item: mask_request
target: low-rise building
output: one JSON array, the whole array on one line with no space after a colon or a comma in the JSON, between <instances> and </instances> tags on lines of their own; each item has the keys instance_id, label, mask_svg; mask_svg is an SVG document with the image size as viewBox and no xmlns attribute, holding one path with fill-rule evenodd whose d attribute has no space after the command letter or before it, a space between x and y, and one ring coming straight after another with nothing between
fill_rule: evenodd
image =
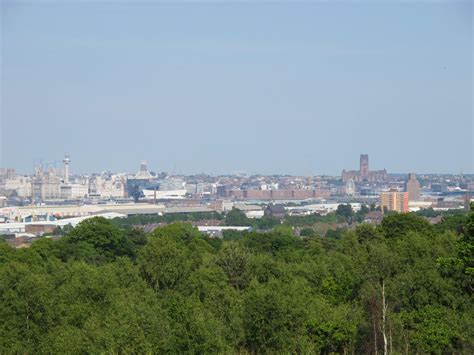
<instances>
[{"instance_id":1,"label":"low-rise building","mask_svg":"<svg viewBox=\"0 0 474 355\"><path fill-rule=\"evenodd\" d=\"M264 213L264 215L268 217L272 217L280 219L284 218L286 214L286 211L283 205L281 204L269 204L265 210Z\"/></svg>"},{"instance_id":2,"label":"low-rise building","mask_svg":"<svg viewBox=\"0 0 474 355\"><path fill-rule=\"evenodd\" d=\"M84 198L88 196L89 188L87 185L75 184L64 184L60 186L61 196L62 199L80 199Z\"/></svg>"}]
</instances>

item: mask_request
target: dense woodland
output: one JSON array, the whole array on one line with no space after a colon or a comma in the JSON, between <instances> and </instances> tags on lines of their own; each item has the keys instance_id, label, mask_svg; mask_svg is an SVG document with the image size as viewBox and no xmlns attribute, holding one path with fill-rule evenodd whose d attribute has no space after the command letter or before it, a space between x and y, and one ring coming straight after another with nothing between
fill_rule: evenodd
<instances>
[{"instance_id":1,"label":"dense woodland","mask_svg":"<svg viewBox=\"0 0 474 355\"><path fill-rule=\"evenodd\" d=\"M474 319L472 294L474 285L474 212L444 217L440 224L430 225L423 217L412 214L392 214L385 217L380 226L360 224L354 229L323 237L312 232L296 238L291 227L298 223L289 218L284 224L275 223L265 231L234 233L221 239L207 238L186 222L178 222L159 228L148 234L122 221L122 225L100 218L86 220L57 240L41 238L25 249L14 249L0 241L0 353L210 353L348 353L365 354L388 353L474 353ZM234 212L229 218L242 218L241 214Z\"/></svg>"}]
</instances>

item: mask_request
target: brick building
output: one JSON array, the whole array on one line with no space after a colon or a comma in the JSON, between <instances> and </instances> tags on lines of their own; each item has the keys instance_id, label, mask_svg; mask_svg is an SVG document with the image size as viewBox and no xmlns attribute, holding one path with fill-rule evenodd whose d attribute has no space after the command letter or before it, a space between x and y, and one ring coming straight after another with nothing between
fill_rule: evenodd
<instances>
[{"instance_id":1,"label":"brick building","mask_svg":"<svg viewBox=\"0 0 474 355\"><path fill-rule=\"evenodd\" d=\"M405 184L405 191L408 192L408 197L410 201L415 201L419 200L420 196L420 185L414 173L410 173L408 176L408 180Z\"/></svg>"}]
</instances>

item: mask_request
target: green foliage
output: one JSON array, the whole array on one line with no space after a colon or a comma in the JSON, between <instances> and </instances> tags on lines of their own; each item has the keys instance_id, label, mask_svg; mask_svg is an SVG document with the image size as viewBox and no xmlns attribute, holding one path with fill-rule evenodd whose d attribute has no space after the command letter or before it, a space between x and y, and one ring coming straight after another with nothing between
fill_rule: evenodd
<instances>
[{"instance_id":1,"label":"green foliage","mask_svg":"<svg viewBox=\"0 0 474 355\"><path fill-rule=\"evenodd\" d=\"M222 322L221 330L227 342L231 344L234 348L239 345L243 338L242 307L242 302L238 291L230 285L228 277L222 269L214 265L208 265L195 270L190 276L185 295L192 295L198 298L201 303L208 309L219 322Z\"/></svg>"},{"instance_id":2,"label":"green foliage","mask_svg":"<svg viewBox=\"0 0 474 355\"><path fill-rule=\"evenodd\" d=\"M230 351L230 344L226 341L224 324L201 302L195 297L185 297L179 294L168 295L166 302L166 306L171 322L171 345L167 352L176 353L196 353L200 354L211 353L224 353Z\"/></svg>"},{"instance_id":3,"label":"green foliage","mask_svg":"<svg viewBox=\"0 0 474 355\"><path fill-rule=\"evenodd\" d=\"M367 214L370 210L369 207L366 206L368 205L362 204L360 210L357 212L359 212L363 215Z\"/></svg>"},{"instance_id":4,"label":"green foliage","mask_svg":"<svg viewBox=\"0 0 474 355\"><path fill-rule=\"evenodd\" d=\"M454 263L457 267L460 273L459 279L462 285L467 292L472 295L474 291L474 203L471 203L470 207L471 211L464 226L461 226L460 230L462 234L457 246L457 256L453 258Z\"/></svg>"},{"instance_id":5,"label":"green foliage","mask_svg":"<svg viewBox=\"0 0 474 355\"><path fill-rule=\"evenodd\" d=\"M424 234L428 234L432 232L432 226L424 219L420 217L413 213L405 213L401 214L397 213L393 213L386 215L381 224L381 229L384 235L388 238L395 238L400 237L406 234L411 231Z\"/></svg>"},{"instance_id":6,"label":"green foliage","mask_svg":"<svg viewBox=\"0 0 474 355\"><path fill-rule=\"evenodd\" d=\"M164 227L156 229L150 234L150 239L156 238L158 239L164 237L168 237L179 240L184 243L188 244L196 239L203 238L199 231L188 223L173 223L175 224L168 225Z\"/></svg>"},{"instance_id":7,"label":"green foliage","mask_svg":"<svg viewBox=\"0 0 474 355\"><path fill-rule=\"evenodd\" d=\"M354 229L338 229L323 237L314 232L313 222L322 218L347 218L348 208L342 206L339 216L287 217L286 222L273 225L271 230L264 232L224 233L224 240L205 237L188 223L174 223L145 234L142 229L121 228L114 222L98 218L85 221L58 240L39 238L28 249L13 249L2 241L0 247L0 353L150 353L374 353L383 351L385 333L390 353L474 353L474 315L472 310L474 214L444 216L440 226L430 226L423 217L412 214L391 214L385 217L380 227L360 224ZM229 223L244 222L241 211L230 211ZM293 226L305 223L309 226L301 230L302 237L294 236ZM254 226L259 222L247 220ZM357 219L357 212L349 217Z\"/></svg>"},{"instance_id":8,"label":"green foliage","mask_svg":"<svg viewBox=\"0 0 474 355\"><path fill-rule=\"evenodd\" d=\"M376 229L373 225L367 224L362 224L357 226L355 232L359 242L362 242L360 243L371 241L381 237Z\"/></svg>"},{"instance_id":9,"label":"green foliage","mask_svg":"<svg viewBox=\"0 0 474 355\"><path fill-rule=\"evenodd\" d=\"M410 334L409 340L403 345L411 352L417 353L424 352L437 354L449 352L456 352L452 345L455 343L457 323L452 314L449 310L437 307L427 306L412 312L407 312L403 311L395 316L396 321L402 325L402 334Z\"/></svg>"},{"instance_id":10,"label":"green foliage","mask_svg":"<svg viewBox=\"0 0 474 355\"><path fill-rule=\"evenodd\" d=\"M315 236L315 232L313 228L312 228L307 227L300 230L300 236L303 237L310 237Z\"/></svg>"},{"instance_id":11,"label":"green foliage","mask_svg":"<svg viewBox=\"0 0 474 355\"><path fill-rule=\"evenodd\" d=\"M281 221L271 216L263 216L262 218L258 219L251 219L251 226L257 229L263 230L267 230L277 226L281 224Z\"/></svg>"},{"instance_id":12,"label":"green foliage","mask_svg":"<svg viewBox=\"0 0 474 355\"><path fill-rule=\"evenodd\" d=\"M326 234L326 237L332 239L337 239L341 238L342 234L344 231L344 229L342 228L337 228L335 229L329 229Z\"/></svg>"},{"instance_id":13,"label":"green foliage","mask_svg":"<svg viewBox=\"0 0 474 355\"><path fill-rule=\"evenodd\" d=\"M254 251L259 252L266 252L276 254L276 253L285 249L294 247L301 243L301 240L298 238L293 236L291 230L284 228L276 232L272 232L262 233L255 232L247 233L242 240L243 245Z\"/></svg>"},{"instance_id":14,"label":"green foliage","mask_svg":"<svg viewBox=\"0 0 474 355\"><path fill-rule=\"evenodd\" d=\"M175 290L185 281L191 270L190 252L186 247L182 241L171 236L165 236L160 238L156 237L152 237L145 247L140 252L138 262L141 273L150 286L157 291L168 289Z\"/></svg>"},{"instance_id":15,"label":"green foliage","mask_svg":"<svg viewBox=\"0 0 474 355\"><path fill-rule=\"evenodd\" d=\"M460 215L465 217L464 211L460 210L446 210L448 211L442 210L435 210L431 207L428 208L422 209L421 209L415 212L416 215L426 217L435 217L442 216L446 217L451 216L458 216Z\"/></svg>"},{"instance_id":16,"label":"green foliage","mask_svg":"<svg viewBox=\"0 0 474 355\"><path fill-rule=\"evenodd\" d=\"M366 215L370 210L369 209L366 205L361 205L361 206L360 210L355 213L354 216L354 220L357 222L361 223L363 222Z\"/></svg>"},{"instance_id":17,"label":"green foliage","mask_svg":"<svg viewBox=\"0 0 474 355\"><path fill-rule=\"evenodd\" d=\"M336 215L343 217L346 221L350 223L352 220L354 213L351 205L349 204L339 204L336 211Z\"/></svg>"},{"instance_id":18,"label":"green foliage","mask_svg":"<svg viewBox=\"0 0 474 355\"><path fill-rule=\"evenodd\" d=\"M233 206L232 210L227 212L225 218L225 225L230 226L249 226L251 223L249 219L245 214L244 212L234 207Z\"/></svg>"},{"instance_id":19,"label":"green foliage","mask_svg":"<svg viewBox=\"0 0 474 355\"><path fill-rule=\"evenodd\" d=\"M240 231L232 229L228 230L224 230L222 234L223 238L223 240L227 241L238 240L242 238L247 232L248 231Z\"/></svg>"},{"instance_id":20,"label":"green foliage","mask_svg":"<svg viewBox=\"0 0 474 355\"><path fill-rule=\"evenodd\" d=\"M133 254L133 245L127 237L124 231L115 226L108 220L102 217L95 217L82 222L75 228L70 231L61 241L63 252L61 256L64 258L72 258L80 260L85 260L91 262L101 263L109 261L119 256L125 256Z\"/></svg>"},{"instance_id":21,"label":"green foliage","mask_svg":"<svg viewBox=\"0 0 474 355\"><path fill-rule=\"evenodd\" d=\"M474 212L471 212L469 219L466 224L463 235L459 243L458 248L458 255L457 260L461 268L462 275L463 279L463 283L470 293L471 295L474 291Z\"/></svg>"},{"instance_id":22,"label":"green foliage","mask_svg":"<svg viewBox=\"0 0 474 355\"><path fill-rule=\"evenodd\" d=\"M454 231L459 234L463 234L463 228L466 224L469 218L464 214L454 214L452 215L447 215L443 216L440 223L437 223L434 227L437 231L441 232L450 231Z\"/></svg>"},{"instance_id":23,"label":"green foliage","mask_svg":"<svg viewBox=\"0 0 474 355\"><path fill-rule=\"evenodd\" d=\"M222 248L217 256L216 260L216 264L221 268L226 275L228 279L229 284L236 288L243 288L246 283L245 277L244 277L249 257L249 253L246 248L242 247L235 243L228 243Z\"/></svg>"},{"instance_id":24,"label":"green foliage","mask_svg":"<svg viewBox=\"0 0 474 355\"><path fill-rule=\"evenodd\" d=\"M301 291L301 285L296 283L290 284L274 281L265 284L261 284L254 282L250 285L246 293L244 301L244 319L246 346L249 350L257 353L274 352L290 352L298 349L299 345L299 334L304 334L304 324L306 317L306 311L303 297Z\"/></svg>"},{"instance_id":25,"label":"green foliage","mask_svg":"<svg viewBox=\"0 0 474 355\"><path fill-rule=\"evenodd\" d=\"M130 216L126 218L116 218L111 222L120 228L132 228L138 226L142 226L148 224L168 224L178 222L188 222L204 220L222 220L222 214L215 212L194 212L190 213L177 213L158 215L140 215Z\"/></svg>"},{"instance_id":26,"label":"green foliage","mask_svg":"<svg viewBox=\"0 0 474 355\"><path fill-rule=\"evenodd\" d=\"M320 222L329 223L334 223L338 222L338 216L334 213L329 213L323 217L319 214L315 213L316 214L312 214L303 216L287 216L284 221L287 225L298 227L307 226L311 226L317 223L322 223Z\"/></svg>"}]
</instances>

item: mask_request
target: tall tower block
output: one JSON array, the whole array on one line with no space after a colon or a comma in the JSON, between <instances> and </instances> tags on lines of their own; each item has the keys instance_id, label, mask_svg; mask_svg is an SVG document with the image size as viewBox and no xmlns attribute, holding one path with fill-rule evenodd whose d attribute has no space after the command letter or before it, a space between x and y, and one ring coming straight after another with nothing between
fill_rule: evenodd
<instances>
[{"instance_id":1,"label":"tall tower block","mask_svg":"<svg viewBox=\"0 0 474 355\"><path fill-rule=\"evenodd\" d=\"M65 184L69 184L69 165L71 160L70 159L69 155L65 155L63 162L65 166L64 173L64 182Z\"/></svg>"},{"instance_id":2,"label":"tall tower block","mask_svg":"<svg viewBox=\"0 0 474 355\"><path fill-rule=\"evenodd\" d=\"M405 191L408 192L409 200L414 201L419 200L420 196L420 185L414 173L409 173L408 176L408 181L406 181L405 186Z\"/></svg>"},{"instance_id":3,"label":"tall tower block","mask_svg":"<svg viewBox=\"0 0 474 355\"><path fill-rule=\"evenodd\" d=\"M361 154L360 159L360 176L362 181L367 181L369 178L369 158L368 154Z\"/></svg>"}]
</instances>

